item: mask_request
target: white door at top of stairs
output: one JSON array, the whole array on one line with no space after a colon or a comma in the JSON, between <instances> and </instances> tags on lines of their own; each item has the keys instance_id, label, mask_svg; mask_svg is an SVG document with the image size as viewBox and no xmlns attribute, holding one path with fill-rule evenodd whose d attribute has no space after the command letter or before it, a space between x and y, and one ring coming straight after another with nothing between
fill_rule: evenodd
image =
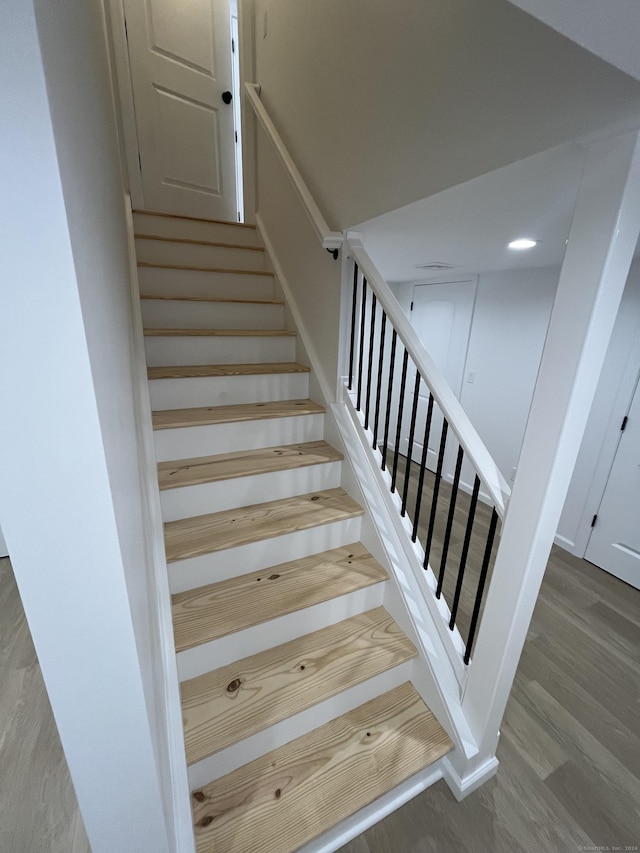
<instances>
[{"instance_id":1,"label":"white door at top of stairs","mask_svg":"<svg viewBox=\"0 0 640 853\"><path fill-rule=\"evenodd\" d=\"M237 219L234 127L231 35L229 0L195 0L186 4L175 0L124 0L128 54L135 111L135 125L145 209L170 213L232 221Z\"/></svg>"}]
</instances>

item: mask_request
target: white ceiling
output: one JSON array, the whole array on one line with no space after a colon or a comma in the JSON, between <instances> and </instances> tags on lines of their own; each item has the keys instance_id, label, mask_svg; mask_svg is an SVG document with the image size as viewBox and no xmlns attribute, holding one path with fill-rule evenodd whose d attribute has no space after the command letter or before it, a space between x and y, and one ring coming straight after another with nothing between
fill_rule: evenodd
<instances>
[{"instance_id":1,"label":"white ceiling","mask_svg":"<svg viewBox=\"0 0 640 853\"><path fill-rule=\"evenodd\" d=\"M363 223L352 230L363 232L365 247L387 281L413 281L447 277L452 275L559 265L562 261L573 212L583 161L583 145L567 143ZM518 237L530 237L540 241L539 245L528 251L509 250L505 244ZM434 261L452 263L456 269L441 272L427 272L415 269L415 265Z\"/></svg>"}]
</instances>

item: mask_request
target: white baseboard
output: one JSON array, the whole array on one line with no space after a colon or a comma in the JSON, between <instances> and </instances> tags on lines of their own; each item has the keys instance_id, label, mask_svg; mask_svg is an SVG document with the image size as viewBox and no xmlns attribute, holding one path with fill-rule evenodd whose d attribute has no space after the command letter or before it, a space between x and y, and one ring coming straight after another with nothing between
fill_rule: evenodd
<instances>
[{"instance_id":1,"label":"white baseboard","mask_svg":"<svg viewBox=\"0 0 640 853\"><path fill-rule=\"evenodd\" d=\"M460 802L496 774L499 764L498 760L494 755L488 759L478 768L467 776L460 777L452 765L450 758L446 757L442 759L442 774L450 789L457 801Z\"/></svg>"}]
</instances>

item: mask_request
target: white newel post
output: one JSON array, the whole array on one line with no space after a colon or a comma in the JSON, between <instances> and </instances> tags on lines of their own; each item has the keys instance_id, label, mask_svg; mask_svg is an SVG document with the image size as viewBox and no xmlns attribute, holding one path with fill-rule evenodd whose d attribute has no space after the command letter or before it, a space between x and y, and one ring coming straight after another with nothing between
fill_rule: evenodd
<instances>
[{"instance_id":1,"label":"white newel post","mask_svg":"<svg viewBox=\"0 0 640 853\"><path fill-rule=\"evenodd\" d=\"M511 499L505 522L484 614L470 668L462 706L480 747L479 763L495 752L501 723L549 555L640 230L640 160L638 132L594 143L587 150L577 201Z\"/></svg>"}]
</instances>

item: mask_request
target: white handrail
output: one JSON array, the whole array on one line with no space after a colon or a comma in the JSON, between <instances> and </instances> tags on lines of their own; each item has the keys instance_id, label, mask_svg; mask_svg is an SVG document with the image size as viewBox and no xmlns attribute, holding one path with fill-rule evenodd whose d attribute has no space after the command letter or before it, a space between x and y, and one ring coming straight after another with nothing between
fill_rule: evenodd
<instances>
[{"instance_id":1,"label":"white handrail","mask_svg":"<svg viewBox=\"0 0 640 853\"><path fill-rule=\"evenodd\" d=\"M347 241L348 249L378 301L382 306L391 324L410 356L416 368L429 388L435 400L481 480L489 492L499 517L503 519L510 493L510 489L499 469L440 370L424 347L394 296L360 241L350 237Z\"/></svg>"},{"instance_id":2,"label":"white handrail","mask_svg":"<svg viewBox=\"0 0 640 853\"><path fill-rule=\"evenodd\" d=\"M251 105L258 120L272 143L280 161L289 177L323 247L331 251L341 248L344 240L343 234L330 229L312 196L301 175L287 150L283 141L275 127L259 97L260 88L257 84L245 83L245 96Z\"/></svg>"}]
</instances>

